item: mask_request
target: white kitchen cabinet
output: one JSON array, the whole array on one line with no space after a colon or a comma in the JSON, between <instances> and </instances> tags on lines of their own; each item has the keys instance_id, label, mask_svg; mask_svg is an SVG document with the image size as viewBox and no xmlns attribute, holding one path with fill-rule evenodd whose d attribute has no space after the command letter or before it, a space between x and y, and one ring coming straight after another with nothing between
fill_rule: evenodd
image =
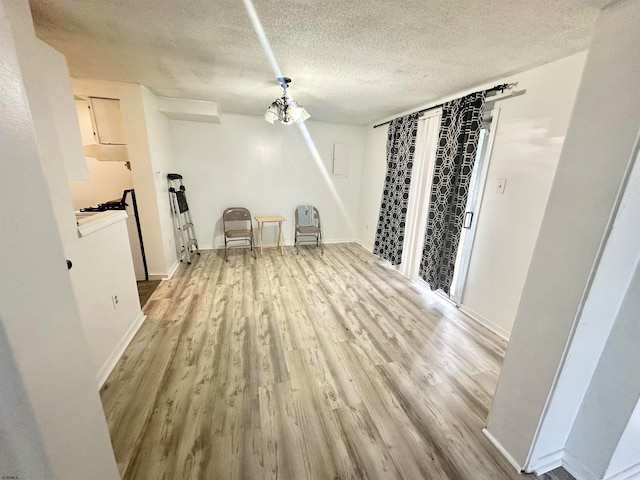
<instances>
[{"instance_id":1,"label":"white kitchen cabinet","mask_svg":"<svg viewBox=\"0 0 640 480\"><path fill-rule=\"evenodd\" d=\"M89 101L95 141L100 144L107 145L125 145L127 144L120 106L120 100L107 98L90 97Z\"/></svg>"}]
</instances>

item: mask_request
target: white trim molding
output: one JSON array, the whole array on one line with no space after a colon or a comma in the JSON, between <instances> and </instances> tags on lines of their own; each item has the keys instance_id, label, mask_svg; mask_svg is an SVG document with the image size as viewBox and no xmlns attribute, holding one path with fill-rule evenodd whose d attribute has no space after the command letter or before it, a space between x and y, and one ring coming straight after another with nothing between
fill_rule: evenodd
<instances>
[{"instance_id":1,"label":"white trim molding","mask_svg":"<svg viewBox=\"0 0 640 480\"><path fill-rule=\"evenodd\" d=\"M167 280L171 279L173 275L174 275L181 263L180 261L176 259L173 264L169 269L169 270L167 274L149 274L148 276L150 281L161 280ZM201 251L204 248L200 248Z\"/></svg>"},{"instance_id":2,"label":"white trim molding","mask_svg":"<svg viewBox=\"0 0 640 480\"><path fill-rule=\"evenodd\" d=\"M575 457L565 450L564 449L562 467L568 472L578 480L601 480L599 476L594 473Z\"/></svg>"},{"instance_id":3,"label":"white trim molding","mask_svg":"<svg viewBox=\"0 0 640 480\"><path fill-rule=\"evenodd\" d=\"M141 310L112 353L104 363L96 375L99 390L104 384L127 347L143 323L146 319L146 316Z\"/></svg>"},{"instance_id":4,"label":"white trim molding","mask_svg":"<svg viewBox=\"0 0 640 480\"><path fill-rule=\"evenodd\" d=\"M640 462L639 462L611 476L605 476L605 480L631 480L640 478Z\"/></svg>"},{"instance_id":5,"label":"white trim molding","mask_svg":"<svg viewBox=\"0 0 640 480\"><path fill-rule=\"evenodd\" d=\"M111 210L109 211L99 212L92 215L79 213L76 217L76 222L80 236L83 237L103 229L113 224L127 219L128 215L125 211L119 210L120 211Z\"/></svg>"},{"instance_id":6,"label":"white trim molding","mask_svg":"<svg viewBox=\"0 0 640 480\"><path fill-rule=\"evenodd\" d=\"M559 467L563 466L563 460L564 448L545 455L537 459L534 464L530 465L530 469L538 476L540 476Z\"/></svg>"},{"instance_id":7,"label":"white trim molding","mask_svg":"<svg viewBox=\"0 0 640 480\"><path fill-rule=\"evenodd\" d=\"M511 332L508 331L498 325L477 312L463 304L461 304L459 308L462 312L475 321L488 329L505 340L509 341Z\"/></svg>"},{"instance_id":8,"label":"white trim molding","mask_svg":"<svg viewBox=\"0 0 640 480\"><path fill-rule=\"evenodd\" d=\"M518 473L522 473L522 467L501 444L487 429L488 428L483 428L482 431L483 433L505 458L516 470Z\"/></svg>"}]
</instances>

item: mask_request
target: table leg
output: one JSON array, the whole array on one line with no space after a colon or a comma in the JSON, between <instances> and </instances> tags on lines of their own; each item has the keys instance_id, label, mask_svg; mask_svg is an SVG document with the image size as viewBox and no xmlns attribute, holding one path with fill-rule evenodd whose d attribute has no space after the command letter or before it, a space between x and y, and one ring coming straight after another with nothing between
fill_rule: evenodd
<instances>
[{"instance_id":1,"label":"table leg","mask_svg":"<svg viewBox=\"0 0 640 480\"><path fill-rule=\"evenodd\" d=\"M284 248L282 234L282 222L278 222L279 229L278 232L278 246L279 246L281 250L281 254L284 255Z\"/></svg>"},{"instance_id":2,"label":"table leg","mask_svg":"<svg viewBox=\"0 0 640 480\"><path fill-rule=\"evenodd\" d=\"M259 241L260 251L261 257L263 254L263 224L262 222L258 222L259 236Z\"/></svg>"}]
</instances>

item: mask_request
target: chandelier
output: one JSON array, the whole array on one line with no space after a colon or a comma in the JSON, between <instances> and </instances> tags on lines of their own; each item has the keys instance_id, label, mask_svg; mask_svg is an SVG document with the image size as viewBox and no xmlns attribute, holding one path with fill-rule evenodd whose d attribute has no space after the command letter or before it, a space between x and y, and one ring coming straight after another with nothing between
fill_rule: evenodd
<instances>
[{"instance_id":1,"label":"chandelier","mask_svg":"<svg viewBox=\"0 0 640 480\"><path fill-rule=\"evenodd\" d=\"M287 77L278 77L278 80L283 90L282 96L278 98L269 106L264 115L264 119L273 125L276 121L286 124L302 122L310 117L306 110L292 98L287 89L292 80Z\"/></svg>"}]
</instances>

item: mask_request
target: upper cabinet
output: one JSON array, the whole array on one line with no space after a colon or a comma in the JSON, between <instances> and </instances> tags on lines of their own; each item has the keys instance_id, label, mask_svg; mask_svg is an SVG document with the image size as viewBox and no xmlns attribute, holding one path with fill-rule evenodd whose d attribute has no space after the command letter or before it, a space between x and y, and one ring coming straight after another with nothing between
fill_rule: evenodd
<instances>
[{"instance_id":1,"label":"upper cabinet","mask_svg":"<svg viewBox=\"0 0 640 480\"><path fill-rule=\"evenodd\" d=\"M86 96L75 96L76 106L76 111L79 123L83 146L85 156L98 159L96 160L125 162L129 162L125 131L119 99Z\"/></svg>"},{"instance_id":2,"label":"upper cabinet","mask_svg":"<svg viewBox=\"0 0 640 480\"><path fill-rule=\"evenodd\" d=\"M107 145L125 145L127 144L120 106L120 100L107 98L89 97L89 106L93 128L93 132L96 143Z\"/></svg>"}]
</instances>

